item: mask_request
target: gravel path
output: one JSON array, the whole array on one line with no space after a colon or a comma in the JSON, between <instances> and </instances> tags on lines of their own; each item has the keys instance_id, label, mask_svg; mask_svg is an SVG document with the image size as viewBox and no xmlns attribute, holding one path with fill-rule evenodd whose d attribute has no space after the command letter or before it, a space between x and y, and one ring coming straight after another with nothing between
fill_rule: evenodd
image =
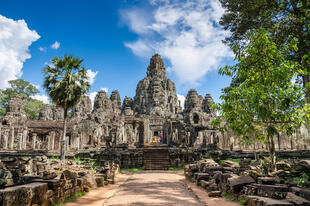
<instances>
[{"instance_id":1,"label":"gravel path","mask_svg":"<svg viewBox=\"0 0 310 206\"><path fill-rule=\"evenodd\" d=\"M200 203L194 194L188 189L184 182L184 175L179 172L155 171L145 172L140 172L133 175L125 182L113 196L105 201L104 206L121 206L126 205L145 206L143 205L152 206L163 206L161 205L169 206L173 205L184 206L200 206L205 204Z\"/></svg>"}]
</instances>

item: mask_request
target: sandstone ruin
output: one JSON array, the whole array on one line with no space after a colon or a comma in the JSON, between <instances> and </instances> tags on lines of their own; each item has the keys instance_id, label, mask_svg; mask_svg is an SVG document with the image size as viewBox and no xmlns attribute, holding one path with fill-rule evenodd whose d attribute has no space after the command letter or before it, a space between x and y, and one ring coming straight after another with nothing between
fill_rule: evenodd
<instances>
[{"instance_id":1,"label":"sandstone ruin","mask_svg":"<svg viewBox=\"0 0 310 206\"><path fill-rule=\"evenodd\" d=\"M220 132L209 124L217 116L210 106L213 100L210 94L206 94L204 98L193 89L188 92L183 109L178 100L174 83L166 77L166 70L160 55L156 54L151 58L146 77L137 84L136 94L133 98L125 96L122 104L118 90L113 91L110 97L103 91L99 91L95 98L93 107L88 96L84 96L72 111L68 126L66 147L69 152L79 152L87 150L103 150L109 148L142 148L153 144L165 145L171 148L185 148L200 149L214 147L225 149L264 149L262 145L251 145L244 147L240 147L237 137L228 132ZM59 151L62 128L63 111L59 108L51 108L50 104L43 107L38 120L32 121L25 118L23 107L23 101L17 95L9 102L6 115L1 119L0 130L0 151L23 150L41 150L51 152ZM294 136L294 141L289 137L282 134L275 140L277 149L283 150L292 149L306 149L309 144L307 128L301 128Z\"/></svg>"}]
</instances>

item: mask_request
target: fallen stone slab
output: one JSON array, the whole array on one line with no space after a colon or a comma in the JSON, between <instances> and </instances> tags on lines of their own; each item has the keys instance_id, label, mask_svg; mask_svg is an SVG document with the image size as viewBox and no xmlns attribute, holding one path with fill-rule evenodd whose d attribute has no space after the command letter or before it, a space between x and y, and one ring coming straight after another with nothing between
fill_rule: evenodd
<instances>
[{"instance_id":1,"label":"fallen stone slab","mask_svg":"<svg viewBox=\"0 0 310 206\"><path fill-rule=\"evenodd\" d=\"M293 204L284 200L278 200L264 197L256 196L245 196L245 198L247 205L252 206L294 206Z\"/></svg>"},{"instance_id":2,"label":"fallen stone slab","mask_svg":"<svg viewBox=\"0 0 310 206\"><path fill-rule=\"evenodd\" d=\"M310 190L308 189L306 189L298 187L291 187L291 191L298 196L299 196L306 199L310 201Z\"/></svg>"},{"instance_id":3,"label":"fallen stone slab","mask_svg":"<svg viewBox=\"0 0 310 206\"><path fill-rule=\"evenodd\" d=\"M303 198L298 196L291 192L288 192L286 196L286 199L287 201L292 203L297 206L308 206L310 205L310 201L307 200Z\"/></svg>"},{"instance_id":4,"label":"fallen stone slab","mask_svg":"<svg viewBox=\"0 0 310 206\"><path fill-rule=\"evenodd\" d=\"M260 196L272 198L279 199L285 199L286 195L288 191L288 185L283 185L277 184L279 185L274 185L256 184L252 184L252 186L257 188L257 195Z\"/></svg>"},{"instance_id":5,"label":"fallen stone slab","mask_svg":"<svg viewBox=\"0 0 310 206\"><path fill-rule=\"evenodd\" d=\"M211 197L221 197L221 191L212 191L208 193L208 196Z\"/></svg>"},{"instance_id":6,"label":"fallen stone slab","mask_svg":"<svg viewBox=\"0 0 310 206\"><path fill-rule=\"evenodd\" d=\"M227 183L233 193L239 193L242 189L243 187L252 183L255 183L255 181L252 177L248 176L233 176L235 177L228 178Z\"/></svg>"}]
</instances>

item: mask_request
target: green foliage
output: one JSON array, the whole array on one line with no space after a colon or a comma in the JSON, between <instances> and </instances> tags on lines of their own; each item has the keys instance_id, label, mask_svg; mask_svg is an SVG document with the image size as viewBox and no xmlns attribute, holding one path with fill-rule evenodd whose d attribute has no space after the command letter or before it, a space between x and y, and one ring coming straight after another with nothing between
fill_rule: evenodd
<instances>
[{"instance_id":1,"label":"green foliage","mask_svg":"<svg viewBox=\"0 0 310 206\"><path fill-rule=\"evenodd\" d=\"M100 166L98 162L93 162L92 167L92 169L94 169L98 166Z\"/></svg>"},{"instance_id":2,"label":"green foliage","mask_svg":"<svg viewBox=\"0 0 310 206\"><path fill-rule=\"evenodd\" d=\"M24 110L26 115L28 119L35 120L37 120L39 117L39 113L42 108L44 105L44 103L43 102L36 99L30 98L27 102L25 106L24 105Z\"/></svg>"},{"instance_id":3,"label":"green foliage","mask_svg":"<svg viewBox=\"0 0 310 206\"><path fill-rule=\"evenodd\" d=\"M223 196L226 200L235 202L239 202L241 206L242 205L245 205L243 206L247 205L246 202L246 200L242 198L238 198L238 196L236 196L236 197L231 194L226 192L222 192L222 198Z\"/></svg>"},{"instance_id":4,"label":"green foliage","mask_svg":"<svg viewBox=\"0 0 310 206\"><path fill-rule=\"evenodd\" d=\"M44 87L47 91L51 99L55 105L61 107L66 111L76 105L82 96L89 90L90 84L84 67L81 67L82 59L76 58L72 56L65 55L63 59L56 57L51 60L51 62L54 66L49 65L45 68L43 72L45 76Z\"/></svg>"},{"instance_id":5,"label":"green foliage","mask_svg":"<svg viewBox=\"0 0 310 206\"><path fill-rule=\"evenodd\" d=\"M21 79L17 79L15 80L11 80L9 81L10 87L2 90L0 90L0 116L2 116L6 113L6 109L7 105L11 98L15 95L19 95L22 99L24 102L24 107L27 118L34 120L38 118L39 114L39 112L43 106L44 104L43 102L35 99L31 98L31 96L36 94L39 92L37 88L29 82Z\"/></svg>"},{"instance_id":6,"label":"green foliage","mask_svg":"<svg viewBox=\"0 0 310 206\"><path fill-rule=\"evenodd\" d=\"M292 170L290 175L286 177L285 181L289 183L291 183L295 184L300 187L304 187L305 185L303 184L309 180L309 176L305 173L304 172L300 173L296 172L297 171Z\"/></svg>"},{"instance_id":7,"label":"green foliage","mask_svg":"<svg viewBox=\"0 0 310 206\"><path fill-rule=\"evenodd\" d=\"M72 202L81 197L85 195L85 194L84 190L83 192L79 192L75 194L74 194L64 201L64 203L58 203L53 206L63 206L67 203Z\"/></svg>"},{"instance_id":8,"label":"green foliage","mask_svg":"<svg viewBox=\"0 0 310 206\"><path fill-rule=\"evenodd\" d=\"M239 159L227 158L229 159L221 160L220 161L221 165L222 164L226 161L233 161L231 162L239 163L240 161L240 159Z\"/></svg>"},{"instance_id":9,"label":"green foliage","mask_svg":"<svg viewBox=\"0 0 310 206\"><path fill-rule=\"evenodd\" d=\"M310 48L310 1L306 0L246 0L220 0L221 3L225 11L221 18L220 23L225 29L230 31L231 35L225 41L230 45L237 43L240 45L247 45L248 34L251 33L257 29L266 29L271 36L271 39L280 47L289 44L293 39L296 43L291 50L286 51L285 56L299 64L299 72L291 71L300 77L298 81L302 81L305 91L306 97L310 96L309 80L310 82L309 74L310 62L309 58Z\"/></svg>"},{"instance_id":10,"label":"green foliage","mask_svg":"<svg viewBox=\"0 0 310 206\"><path fill-rule=\"evenodd\" d=\"M184 167L176 167L172 168L172 167L167 170L172 171L183 171L184 169Z\"/></svg>"},{"instance_id":11,"label":"green foliage","mask_svg":"<svg viewBox=\"0 0 310 206\"><path fill-rule=\"evenodd\" d=\"M81 66L83 59L75 58L72 56L65 55L63 59L56 57L51 60L52 66L48 65L43 71L45 76L44 83L44 87L48 93L52 101L55 105L64 109L63 133L63 137L61 141L61 145L60 149L61 153L61 159L64 160L65 158L65 149L66 127L66 122L68 115L68 111L79 102L83 95L89 90L90 86L87 74L85 68Z\"/></svg>"},{"instance_id":12,"label":"green foliage","mask_svg":"<svg viewBox=\"0 0 310 206\"><path fill-rule=\"evenodd\" d=\"M307 182L309 180L309 176L305 173L302 173L301 176L297 177L296 176L293 180L293 182L297 184L298 186L303 187L305 182Z\"/></svg>"},{"instance_id":13,"label":"green foliage","mask_svg":"<svg viewBox=\"0 0 310 206\"><path fill-rule=\"evenodd\" d=\"M121 167L120 172L137 172L142 171L145 169L141 168L122 168Z\"/></svg>"},{"instance_id":14,"label":"green foliage","mask_svg":"<svg viewBox=\"0 0 310 206\"><path fill-rule=\"evenodd\" d=\"M239 202L242 206L248 205L247 204L245 199L240 199Z\"/></svg>"},{"instance_id":15,"label":"green foliage","mask_svg":"<svg viewBox=\"0 0 310 206\"><path fill-rule=\"evenodd\" d=\"M275 163L275 152L273 136L280 131L288 131L288 128L294 128L302 123L303 119L298 117L305 113L304 107L306 103L302 87L298 84L294 84L292 80L298 72L299 66L294 62L286 59L286 55L289 49L294 48L294 42L283 47L278 47L266 30L258 30L248 36L248 44L244 46L233 43L231 47L238 63L232 66L226 66L220 69L219 73L231 77L232 81L230 86L223 89L223 93L221 96L223 103L217 105L217 108L228 125L224 125L232 130L235 134L242 137L242 144L248 144L258 140L267 144L270 152L273 167ZM213 123L219 125L219 121Z\"/></svg>"}]
</instances>

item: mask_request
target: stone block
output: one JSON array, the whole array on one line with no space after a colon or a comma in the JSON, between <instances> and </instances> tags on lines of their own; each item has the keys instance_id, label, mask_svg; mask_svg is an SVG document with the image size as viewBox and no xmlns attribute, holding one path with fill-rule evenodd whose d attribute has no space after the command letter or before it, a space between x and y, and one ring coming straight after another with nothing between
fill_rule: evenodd
<instances>
[{"instance_id":1,"label":"stone block","mask_svg":"<svg viewBox=\"0 0 310 206\"><path fill-rule=\"evenodd\" d=\"M288 192L286 196L286 200L289 202L293 203L296 206L308 206L310 205L310 201L296 195L294 193Z\"/></svg>"},{"instance_id":2,"label":"stone block","mask_svg":"<svg viewBox=\"0 0 310 206\"><path fill-rule=\"evenodd\" d=\"M208 196L211 197L221 197L221 191L212 191L208 193Z\"/></svg>"},{"instance_id":3,"label":"stone block","mask_svg":"<svg viewBox=\"0 0 310 206\"><path fill-rule=\"evenodd\" d=\"M245 198L247 205L252 206L294 206L293 204L284 200L278 200L264 197L256 196L246 196Z\"/></svg>"},{"instance_id":4,"label":"stone block","mask_svg":"<svg viewBox=\"0 0 310 206\"><path fill-rule=\"evenodd\" d=\"M239 193L242 189L245 186L252 183L255 183L255 181L252 177L248 176L233 176L235 177L228 178L227 182L229 187L230 187L230 190L234 193Z\"/></svg>"}]
</instances>

